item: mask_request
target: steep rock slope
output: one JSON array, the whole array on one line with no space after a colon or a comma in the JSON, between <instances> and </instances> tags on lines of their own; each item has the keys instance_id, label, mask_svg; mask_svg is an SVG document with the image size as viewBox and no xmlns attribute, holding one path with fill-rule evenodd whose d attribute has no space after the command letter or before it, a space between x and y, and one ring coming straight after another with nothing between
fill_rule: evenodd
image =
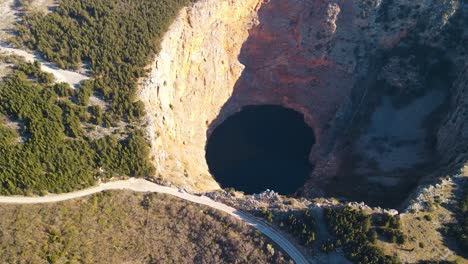
<instances>
[{"instance_id":1,"label":"steep rock slope","mask_svg":"<svg viewBox=\"0 0 468 264\"><path fill-rule=\"evenodd\" d=\"M403 0L365 1L334 1L328 0L306 1L293 0L247 1L223 1L203 0L183 10L165 37L161 51L151 68L150 77L142 81L140 97L147 107L148 132L153 144L152 157L159 173L158 177L178 185L199 190L208 190L218 188L206 165L204 148L208 137L215 127L246 105L275 104L294 109L304 115L306 123L314 129L316 141L308 159L316 166L302 192L306 195L315 195L324 190L328 193L379 202L399 189L403 196L394 198L399 201L425 176L442 166L458 167L466 161L466 106L466 48L462 43L468 38L465 29L467 8L463 1L453 0L412 3Z\"/></svg>"},{"instance_id":2,"label":"steep rock slope","mask_svg":"<svg viewBox=\"0 0 468 264\"><path fill-rule=\"evenodd\" d=\"M152 143L152 154L159 176L181 186L193 187L199 190L209 190L218 188L217 184L210 175L205 161L204 150L208 125L217 115L220 109L230 96L234 85L244 68L237 58L240 52L241 46L248 36L248 30L257 23L257 13L261 0L229 1L202 0L190 7L183 9L167 34L161 45L161 51L155 61L149 78L143 81L140 97L147 107L149 124L148 130Z\"/></svg>"}]
</instances>

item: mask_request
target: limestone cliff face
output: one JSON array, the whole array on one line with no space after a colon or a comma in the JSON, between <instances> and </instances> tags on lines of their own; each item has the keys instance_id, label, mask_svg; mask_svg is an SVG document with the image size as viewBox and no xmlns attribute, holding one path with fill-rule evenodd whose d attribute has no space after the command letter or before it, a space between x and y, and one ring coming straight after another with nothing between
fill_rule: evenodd
<instances>
[{"instance_id":1,"label":"limestone cliff face","mask_svg":"<svg viewBox=\"0 0 468 264\"><path fill-rule=\"evenodd\" d=\"M207 136L208 125L216 118L221 108L231 95L234 85L244 68L238 59L241 47L247 38L249 29L258 23L257 13L262 1L258 0L233 1L229 0L202 0L190 7L184 8L165 36L161 46L161 51L154 62L149 78L144 81L140 95L148 112L148 131L152 144L152 157L158 172L158 176L177 185L198 190L217 189L218 185L209 173L206 163L204 150Z\"/></svg>"},{"instance_id":2,"label":"limestone cliff face","mask_svg":"<svg viewBox=\"0 0 468 264\"><path fill-rule=\"evenodd\" d=\"M306 122L315 129L318 146L310 156L314 163L325 152L330 140L329 124L348 97L353 83L352 73L356 65L352 57L354 43L344 44L331 50L326 46L335 39L338 16L341 10L337 3L326 1L254 1L250 0L236 1L217 1L206 0L197 2L193 7L184 9L171 27L162 44L162 49L152 68L151 76L142 85L140 97L146 104L149 125L148 130L152 143L152 155L160 177L180 186L202 191L219 187L209 172L205 160L205 146L207 137L216 126L246 105L275 104L294 109L304 114ZM342 30L348 29L352 31L352 27L344 26Z\"/></svg>"},{"instance_id":3,"label":"limestone cliff face","mask_svg":"<svg viewBox=\"0 0 468 264\"><path fill-rule=\"evenodd\" d=\"M159 177L182 187L203 191L220 188L208 171L205 159L206 140L215 127L246 105L273 104L293 109L304 115L306 123L314 129L316 142L308 159L316 166L302 193L312 196L317 189L337 191L342 188L351 193L360 193L372 189L384 199L394 191L403 192L415 184L422 175L422 169L435 162L440 155L448 158L447 162L466 159L463 149L468 143L457 146L457 137L467 140L466 49L462 44L468 38L462 23L467 9L461 0L410 2L403 0L386 1L290 0L202 0L182 11L164 38L161 51L151 68L150 77L142 81L140 99L146 104L149 136L152 142L152 155Z\"/></svg>"}]
</instances>

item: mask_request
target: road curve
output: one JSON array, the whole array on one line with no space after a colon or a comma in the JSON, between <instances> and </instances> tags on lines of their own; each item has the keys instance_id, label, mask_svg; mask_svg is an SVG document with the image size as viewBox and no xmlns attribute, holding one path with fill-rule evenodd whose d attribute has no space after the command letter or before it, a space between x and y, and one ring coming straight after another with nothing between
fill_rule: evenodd
<instances>
[{"instance_id":1,"label":"road curve","mask_svg":"<svg viewBox=\"0 0 468 264\"><path fill-rule=\"evenodd\" d=\"M138 192L151 192L168 194L192 202L205 205L224 212L244 222L258 230L278 244L297 264L305 264L309 263L303 254L286 238L280 233L271 227L261 221L234 208L215 201L205 196L198 196L182 192L177 189L159 185L142 179L130 178L132 179L104 183L88 189L69 193L59 194L52 194L40 197L8 196L0 196L0 203L17 204L34 204L58 202L87 196L107 190L119 190L126 189Z\"/></svg>"}]
</instances>

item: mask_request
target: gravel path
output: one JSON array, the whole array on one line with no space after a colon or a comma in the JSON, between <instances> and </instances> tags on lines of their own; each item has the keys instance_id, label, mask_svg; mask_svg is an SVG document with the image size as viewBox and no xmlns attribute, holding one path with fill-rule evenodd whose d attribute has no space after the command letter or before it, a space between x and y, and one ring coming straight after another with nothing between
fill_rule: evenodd
<instances>
[{"instance_id":1,"label":"gravel path","mask_svg":"<svg viewBox=\"0 0 468 264\"><path fill-rule=\"evenodd\" d=\"M52 73L54 76L57 82L64 82L70 84L71 87L75 88L80 82L89 78L90 77L76 72L61 69L50 63L46 61L38 55L29 53L23 50L12 48L6 45L2 44L0 46L0 53L7 54L13 54L18 55L24 57L26 61L31 62L35 60L39 61L41 64L41 69L45 72Z\"/></svg>"}]
</instances>

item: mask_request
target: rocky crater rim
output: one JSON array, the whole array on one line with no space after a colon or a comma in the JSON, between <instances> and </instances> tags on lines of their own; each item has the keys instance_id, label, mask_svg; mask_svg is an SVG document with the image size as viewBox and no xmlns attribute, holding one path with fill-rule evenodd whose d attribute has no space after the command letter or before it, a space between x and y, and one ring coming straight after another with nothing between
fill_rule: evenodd
<instances>
[{"instance_id":1,"label":"rocky crater rim","mask_svg":"<svg viewBox=\"0 0 468 264\"><path fill-rule=\"evenodd\" d=\"M443 166L465 163L468 138L466 123L468 99L466 85L467 57L460 53L462 40L447 38L444 32L464 30L457 27L457 17L467 9L457 0L443 2L429 1L416 6L401 0L390 6L376 2L273 0L268 1L256 0L235 1L221 0L203 0L183 9L167 33L161 45L161 50L151 67L150 77L142 80L140 98L145 104L147 111L148 134L152 143L151 157L157 170L156 177L188 190L201 192L219 189L219 185L211 174L205 159L205 148L208 139L215 129L247 105L275 105L295 110L303 115L305 123L314 130L315 144L307 158L314 168L299 194L309 197L324 195L341 196L357 201L371 201L375 206L391 196L395 203L383 207L396 207L425 179ZM431 71L447 62L451 65L444 76L432 77ZM355 197L339 190L347 189L361 196ZM403 16L402 9L410 9L411 15ZM404 190L404 195L396 196L397 190ZM430 56L421 56L421 50L427 51ZM452 46L450 52L444 52L445 46ZM420 21L425 16L429 22Z\"/></svg>"},{"instance_id":2,"label":"rocky crater rim","mask_svg":"<svg viewBox=\"0 0 468 264\"><path fill-rule=\"evenodd\" d=\"M257 12L263 1L258 0L232 1L202 0L189 7L184 8L170 28L161 44L161 50L152 66L150 75L141 85L140 99L145 103L147 111L148 131L152 145L152 159L157 169L157 177L182 187L199 191L219 189L218 185L209 172L205 159L206 131L232 93L234 85L245 67L238 60L242 45L248 37L250 29L258 23Z\"/></svg>"},{"instance_id":3,"label":"rocky crater rim","mask_svg":"<svg viewBox=\"0 0 468 264\"><path fill-rule=\"evenodd\" d=\"M140 96L148 111L148 130L152 144L152 157L158 172L157 176L178 185L204 191L220 188L210 173L204 157L207 137L215 127L247 105L277 105L292 109L303 114L307 124L315 130L318 144L324 146L328 140L325 129L325 120L331 120L337 111L336 106L342 104L347 92L341 95L337 91L350 89L340 84L350 80L349 69L334 66L332 61L324 58L324 51L311 55L312 44L304 41L301 31L307 29L304 23L325 25L327 35L333 35L337 29L335 23L340 10L336 4L322 3L319 12L304 20L302 12L304 8L311 9L312 5L299 1L217 1L205 0L198 2L191 7L183 9L162 42L161 51L152 66L150 77L143 82ZM326 71L332 74L344 75L344 82L336 80L329 85L319 84L325 80L316 73ZM311 153L309 158L312 163L320 153ZM309 89L316 84L318 89Z\"/></svg>"}]
</instances>

